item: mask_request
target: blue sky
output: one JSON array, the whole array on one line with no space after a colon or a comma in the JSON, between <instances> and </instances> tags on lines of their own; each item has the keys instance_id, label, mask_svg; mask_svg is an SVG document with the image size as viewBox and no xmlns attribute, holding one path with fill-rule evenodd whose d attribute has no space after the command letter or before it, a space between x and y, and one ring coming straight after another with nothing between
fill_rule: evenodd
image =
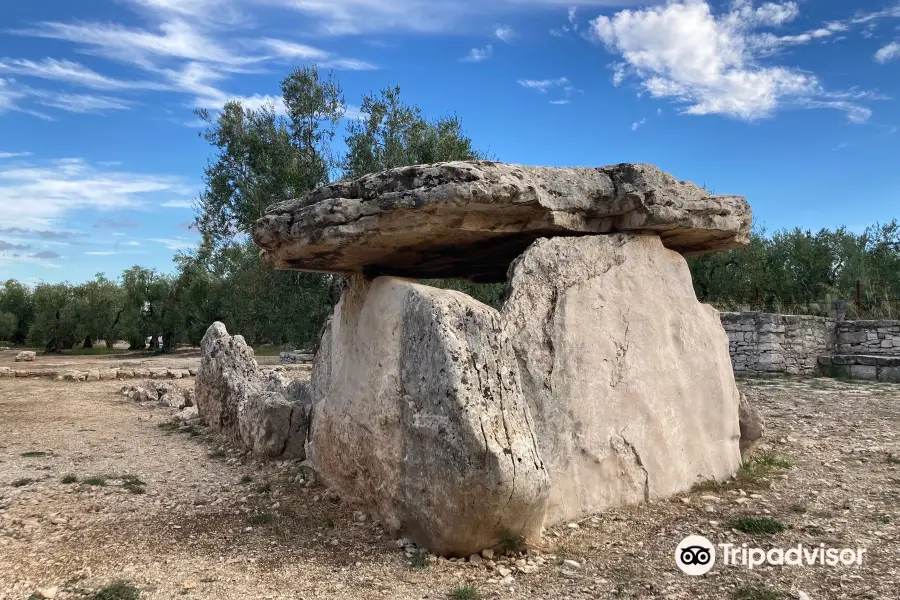
<instances>
[{"instance_id":1,"label":"blue sky","mask_svg":"<svg viewBox=\"0 0 900 600\"><path fill-rule=\"evenodd\" d=\"M216 109L233 97L255 106L273 98L282 77L295 65L314 63L336 70L349 105L358 105L362 94L399 83L406 101L418 104L429 117L458 113L475 144L503 161L558 166L597 166L621 162L647 162L720 193L744 194L765 227L862 227L900 214L900 5L893 0L763 2L686 0L673 2L526 0L205 0L38 0L0 4L0 279L81 282L101 271L112 277L135 264L171 271L173 252L195 245L198 237L188 227L210 149L199 137L194 108Z\"/></svg>"}]
</instances>

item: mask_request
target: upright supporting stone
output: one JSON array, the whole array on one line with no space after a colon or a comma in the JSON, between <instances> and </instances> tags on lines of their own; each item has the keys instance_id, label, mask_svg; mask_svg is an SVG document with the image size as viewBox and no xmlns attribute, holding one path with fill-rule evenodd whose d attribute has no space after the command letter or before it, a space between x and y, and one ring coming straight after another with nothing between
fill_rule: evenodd
<instances>
[{"instance_id":1,"label":"upright supporting stone","mask_svg":"<svg viewBox=\"0 0 900 600\"><path fill-rule=\"evenodd\" d=\"M574 519L609 507L663 497L685 490L700 479L728 477L740 467L738 407L739 397L732 372L727 339L716 310L697 301L686 262L681 255L664 248L658 236L616 235L537 240L511 267L511 295L502 312L505 329L512 339L522 376L523 389L535 423L537 441L553 482L547 519L550 524Z\"/></svg>"},{"instance_id":2,"label":"upright supporting stone","mask_svg":"<svg viewBox=\"0 0 900 600\"><path fill-rule=\"evenodd\" d=\"M313 409L310 439L310 460L324 482L349 500L364 503L390 529L439 554L463 556L497 545L504 530L533 541L539 540L550 485L532 431L528 409L520 389L511 347L501 330L499 313L464 294L434 288L383 276L369 283L356 276L342 296L315 360L312 396L320 400Z\"/></svg>"}]
</instances>

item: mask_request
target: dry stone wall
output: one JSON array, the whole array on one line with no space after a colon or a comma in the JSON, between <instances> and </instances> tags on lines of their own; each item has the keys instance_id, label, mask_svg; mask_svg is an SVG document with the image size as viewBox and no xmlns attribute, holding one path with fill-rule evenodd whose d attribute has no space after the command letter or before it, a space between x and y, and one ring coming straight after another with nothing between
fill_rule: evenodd
<instances>
[{"instance_id":1,"label":"dry stone wall","mask_svg":"<svg viewBox=\"0 0 900 600\"><path fill-rule=\"evenodd\" d=\"M827 318L801 315L785 315L751 312L729 313L720 313L720 318L729 338L729 348L735 375L765 375L780 374L809 375L834 373L868 379L889 380L898 376L892 372L882 378L880 361L877 366L871 359L879 358L900 359L900 321L836 321ZM852 372L840 370L850 365L858 365ZM894 368L891 361L886 367Z\"/></svg>"},{"instance_id":2,"label":"dry stone wall","mask_svg":"<svg viewBox=\"0 0 900 600\"><path fill-rule=\"evenodd\" d=\"M844 321L836 323L834 353L842 355L900 356L900 321L879 321L866 320L862 321Z\"/></svg>"},{"instance_id":3,"label":"dry stone wall","mask_svg":"<svg viewBox=\"0 0 900 600\"><path fill-rule=\"evenodd\" d=\"M835 322L827 318L801 315L784 315L749 312L736 313L720 313L721 320L729 338L729 348L735 375L769 375L783 373L795 375L812 375L818 372L818 357L827 354L833 342Z\"/></svg>"}]
</instances>

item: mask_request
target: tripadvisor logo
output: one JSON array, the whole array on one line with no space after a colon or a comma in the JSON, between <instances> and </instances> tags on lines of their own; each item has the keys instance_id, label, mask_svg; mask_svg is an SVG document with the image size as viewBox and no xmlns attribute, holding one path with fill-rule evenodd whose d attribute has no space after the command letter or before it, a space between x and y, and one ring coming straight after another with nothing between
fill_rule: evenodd
<instances>
[{"instance_id":1,"label":"tripadvisor logo","mask_svg":"<svg viewBox=\"0 0 900 600\"><path fill-rule=\"evenodd\" d=\"M726 566L738 566L752 569L762 566L861 566L866 548L830 548L822 544L815 546L805 546L801 544L787 549L773 548L766 550L759 548L750 548L746 543L739 546L729 543L714 544L704 537L695 535L686 537L677 546L675 552L675 561L680 570L688 575L697 576L708 573L716 562L717 552L716 547L720 550L722 564Z\"/></svg>"}]
</instances>

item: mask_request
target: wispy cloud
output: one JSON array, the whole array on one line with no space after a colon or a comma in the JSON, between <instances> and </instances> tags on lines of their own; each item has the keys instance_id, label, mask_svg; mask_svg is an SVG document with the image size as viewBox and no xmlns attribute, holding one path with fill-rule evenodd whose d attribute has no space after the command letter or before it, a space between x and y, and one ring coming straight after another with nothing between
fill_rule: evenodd
<instances>
[{"instance_id":1,"label":"wispy cloud","mask_svg":"<svg viewBox=\"0 0 900 600\"><path fill-rule=\"evenodd\" d=\"M88 251L83 254L94 256L108 256L116 254L116 252L112 251Z\"/></svg>"},{"instance_id":2,"label":"wispy cloud","mask_svg":"<svg viewBox=\"0 0 900 600\"><path fill-rule=\"evenodd\" d=\"M571 100L567 99L560 99L558 100L552 100L551 99L550 104L555 105L566 105L571 104Z\"/></svg>"},{"instance_id":3,"label":"wispy cloud","mask_svg":"<svg viewBox=\"0 0 900 600\"><path fill-rule=\"evenodd\" d=\"M460 59L464 62L481 62L490 59L493 54L493 46L489 44L483 48L472 48L467 56Z\"/></svg>"},{"instance_id":4,"label":"wispy cloud","mask_svg":"<svg viewBox=\"0 0 900 600\"><path fill-rule=\"evenodd\" d=\"M0 214L4 215L3 224L22 230L50 230L72 212L90 210L117 210L127 208L141 208L155 194L191 196L196 191L179 178L165 175L152 175L97 168L84 160L75 158L22 164L0 165Z\"/></svg>"},{"instance_id":5,"label":"wispy cloud","mask_svg":"<svg viewBox=\"0 0 900 600\"><path fill-rule=\"evenodd\" d=\"M33 154L29 152L0 152L0 159L6 159L31 156Z\"/></svg>"},{"instance_id":6,"label":"wispy cloud","mask_svg":"<svg viewBox=\"0 0 900 600\"><path fill-rule=\"evenodd\" d=\"M515 36L513 28L507 25L497 25L494 31L494 35L500 40L506 43L511 43Z\"/></svg>"},{"instance_id":7,"label":"wispy cloud","mask_svg":"<svg viewBox=\"0 0 900 600\"><path fill-rule=\"evenodd\" d=\"M151 241L164 245L167 248L174 251L191 249L197 247L197 241L179 237L174 238L152 238Z\"/></svg>"},{"instance_id":8,"label":"wispy cloud","mask_svg":"<svg viewBox=\"0 0 900 600\"><path fill-rule=\"evenodd\" d=\"M104 218L97 221L93 226L95 228L112 228L116 229L125 228L135 228L140 226L140 223L127 217L119 220L108 218Z\"/></svg>"},{"instance_id":9,"label":"wispy cloud","mask_svg":"<svg viewBox=\"0 0 900 600\"><path fill-rule=\"evenodd\" d=\"M876 61L883 64L895 59L900 58L900 42L892 42L882 47L875 53L874 58Z\"/></svg>"},{"instance_id":10,"label":"wispy cloud","mask_svg":"<svg viewBox=\"0 0 900 600\"><path fill-rule=\"evenodd\" d=\"M554 79L545 79L541 80L525 79L517 80L517 83L524 88L536 90L545 93L552 88L564 87L570 83L567 77L562 77Z\"/></svg>"},{"instance_id":11,"label":"wispy cloud","mask_svg":"<svg viewBox=\"0 0 900 600\"><path fill-rule=\"evenodd\" d=\"M642 126L646 123L646 118L642 118L640 121L632 123L631 128L632 131L636 131Z\"/></svg>"},{"instance_id":12,"label":"wispy cloud","mask_svg":"<svg viewBox=\"0 0 900 600\"><path fill-rule=\"evenodd\" d=\"M611 17L601 16L591 22L591 35L617 57L615 83L634 76L642 90L654 97L668 99L682 106L685 113L699 115L717 114L748 120L769 117L781 108L828 108L843 111L852 123L866 122L872 112L859 101L878 97L872 92L832 92L825 89L816 76L806 71L785 66L764 66L758 58L771 53L776 44L771 38L755 33L758 27L776 27L795 19L800 10L795 3L767 4L755 9L749 0L734 0L728 12L715 15L707 2L700 0L683 0L649 8L620 11Z\"/></svg>"},{"instance_id":13,"label":"wispy cloud","mask_svg":"<svg viewBox=\"0 0 900 600\"><path fill-rule=\"evenodd\" d=\"M187 200L172 200L161 203L161 207L170 208L189 209L193 206L191 201Z\"/></svg>"}]
</instances>

